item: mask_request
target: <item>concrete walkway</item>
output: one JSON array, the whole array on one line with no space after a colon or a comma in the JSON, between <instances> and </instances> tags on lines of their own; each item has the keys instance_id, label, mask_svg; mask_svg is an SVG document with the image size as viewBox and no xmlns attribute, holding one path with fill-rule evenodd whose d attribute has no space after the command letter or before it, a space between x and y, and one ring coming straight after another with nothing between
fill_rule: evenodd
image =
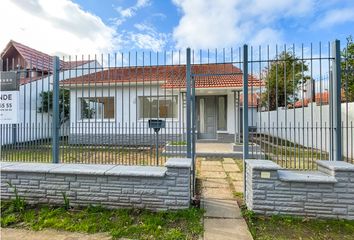
<instances>
[{"instance_id":1,"label":"concrete walkway","mask_svg":"<svg viewBox=\"0 0 354 240\"><path fill-rule=\"evenodd\" d=\"M235 199L234 199L231 187L235 186L235 190L239 192L242 191L242 174L240 170L233 159L229 158L225 158L221 161L214 160L210 161L203 159L201 161L202 195L202 205L206 211L204 219L204 226L205 230L204 235L204 240L252 240L252 237L249 231L245 220L242 218L240 209ZM230 187L230 182L232 183Z\"/></svg>"}]
</instances>

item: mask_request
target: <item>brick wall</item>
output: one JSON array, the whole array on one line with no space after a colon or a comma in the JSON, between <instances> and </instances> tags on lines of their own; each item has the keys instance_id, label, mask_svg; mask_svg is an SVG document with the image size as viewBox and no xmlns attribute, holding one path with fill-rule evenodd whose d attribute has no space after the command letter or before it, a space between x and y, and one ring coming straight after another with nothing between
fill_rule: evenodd
<instances>
[{"instance_id":1,"label":"brick wall","mask_svg":"<svg viewBox=\"0 0 354 240\"><path fill-rule=\"evenodd\" d=\"M190 194L191 184L190 180L192 163L191 159L183 158L174 158L168 160L164 167L134 166L74 164L54 164L32 163L1 163L1 200L8 200L14 198L14 190L9 186L8 182L17 187L20 196L24 197L26 201L31 204L38 203L46 203L56 205L64 203L62 193L65 193L69 199L72 206L86 206L90 204L100 204L105 207L112 208L124 207L129 208L144 208L154 210L158 210L179 209L188 208L190 203Z\"/></svg>"},{"instance_id":2,"label":"brick wall","mask_svg":"<svg viewBox=\"0 0 354 240\"><path fill-rule=\"evenodd\" d=\"M354 219L354 165L340 161L317 161L318 167L318 171L296 171L284 170L278 165L273 162L265 160L246 160L246 203L247 207L257 213L267 215L279 214L292 215L320 218L333 218Z\"/></svg>"}]
</instances>

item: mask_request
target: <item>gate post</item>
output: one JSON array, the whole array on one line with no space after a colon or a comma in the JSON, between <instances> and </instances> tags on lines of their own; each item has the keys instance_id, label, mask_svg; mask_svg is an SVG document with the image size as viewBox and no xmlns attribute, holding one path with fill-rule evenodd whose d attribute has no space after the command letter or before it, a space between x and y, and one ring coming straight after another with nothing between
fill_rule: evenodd
<instances>
[{"instance_id":1,"label":"gate post","mask_svg":"<svg viewBox=\"0 0 354 240\"><path fill-rule=\"evenodd\" d=\"M191 97L191 49L189 48L187 48L186 53L186 101L187 107L186 105L187 111L186 115L187 125L186 123L187 131L187 158L191 158L192 156L191 149L192 151L191 144Z\"/></svg>"},{"instance_id":2,"label":"gate post","mask_svg":"<svg viewBox=\"0 0 354 240\"><path fill-rule=\"evenodd\" d=\"M243 163L244 195L244 199L246 199L246 171L245 160L249 158L249 151L248 140L249 142L248 136L249 132L248 119L248 46L246 43L243 47Z\"/></svg>"},{"instance_id":3,"label":"gate post","mask_svg":"<svg viewBox=\"0 0 354 240\"><path fill-rule=\"evenodd\" d=\"M52 103L53 107L52 132L52 155L53 163L59 163L59 130L60 126L59 119L59 88L59 70L60 66L59 61L59 57L55 56L53 58L53 90Z\"/></svg>"},{"instance_id":4,"label":"gate post","mask_svg":"<svg viewBox=\"0 0 354 240\"><path fill-rule=\"evenodd\" d=\"M193 113L194 111L195 104L193 101L192 94L194 94L194 92L192 92L191 65L191 49L187 47L186 52L186 101L187 107L186 105L187 111L186 115L187 125L187 158L191 158L192 160L192 173L191 180L192 184L191 194L191 198L194 199L195 193L195 163L194 148L195 146L193 145L195 140L194 137L194 125L193 127L194 113L192 114L192 107L193 109Z\"/></svg>"},{"instance_id":5,"label":"gate post","mask_svg":"<svg viewBox=\"0 0 354 240\"><path fill-rule=\"evenodd\" d=\"M340 44L340 40L335 40L332 44L332 57L334 57L332 68L332 77L333 75L332 88L333 92L330 97L330 103L332 111L331 110L332 120L333 118L332 125L331 130L332 128L332 146L330 146L330 160L335 161L342 161L342 149L341 126L341 63Z\"/></svg>"}]
</instances>

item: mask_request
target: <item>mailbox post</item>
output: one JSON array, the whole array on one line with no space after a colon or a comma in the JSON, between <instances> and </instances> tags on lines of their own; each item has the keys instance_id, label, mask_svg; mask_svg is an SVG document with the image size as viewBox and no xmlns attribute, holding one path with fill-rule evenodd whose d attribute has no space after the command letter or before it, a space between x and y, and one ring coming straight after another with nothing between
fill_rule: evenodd
<instances>
[{"instance_id":1,"label":"mailbox post","mask_svg":"<svg viewBox=\"0 0 354 240\"><path fill-rule=\"evenodd\" d=\"M156 134L156 157L157 165L159 165L159 132L161 128L165 128L165 122L164 120L154 119L150 119L149 121L148 119L148 124L149 128L154 129L154 131Z\"/></svg>"}]
</instances>

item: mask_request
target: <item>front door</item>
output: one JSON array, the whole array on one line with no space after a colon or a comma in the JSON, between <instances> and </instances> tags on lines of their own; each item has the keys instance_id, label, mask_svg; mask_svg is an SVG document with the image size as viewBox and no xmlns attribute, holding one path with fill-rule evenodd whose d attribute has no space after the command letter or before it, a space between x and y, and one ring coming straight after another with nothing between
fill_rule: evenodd
<instances>
[{"instance_id":1,"label":"front door","mask_svg":"<svg viewBox=\"0 0 354 240\"><path fill-rule=\"evenodd\" d=\"M199 96L201 97L197 97L197 113L198 135L198 139L216 139L217 137L217 123L216 118L217 120L216 113L216 97L214 96Z\"/></svg>"}]
</instances>

